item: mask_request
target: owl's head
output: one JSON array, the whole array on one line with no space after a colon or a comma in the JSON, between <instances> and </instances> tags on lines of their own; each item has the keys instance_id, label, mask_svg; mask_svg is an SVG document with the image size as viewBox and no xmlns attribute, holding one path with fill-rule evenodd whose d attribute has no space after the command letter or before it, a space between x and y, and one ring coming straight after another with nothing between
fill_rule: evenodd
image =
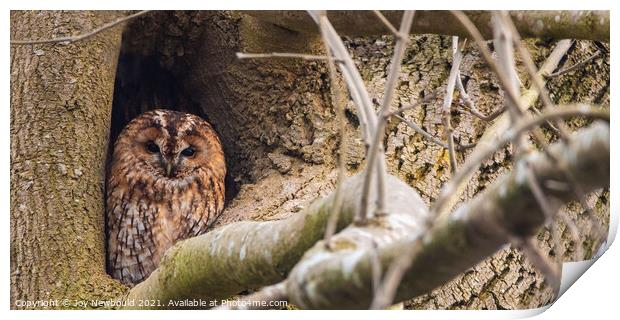
<instances>
[{"instance_id":1,"label":"owl's head","mask_svg":"<svg viewBox=\"0 0 620 320\"><path fill-rule=\"evenodd\" d=\"M162 178L169 180L183 180L196 175L199 170L211 170L212 174L223 178L226 170L224 156L219 138L209 123L198 116L170 110L157 109L142 114L134 119L124 128L115 145L114 159L133 166L133 169L140 169L149 173L157 179Z\"/></svg>"}]
</instances>

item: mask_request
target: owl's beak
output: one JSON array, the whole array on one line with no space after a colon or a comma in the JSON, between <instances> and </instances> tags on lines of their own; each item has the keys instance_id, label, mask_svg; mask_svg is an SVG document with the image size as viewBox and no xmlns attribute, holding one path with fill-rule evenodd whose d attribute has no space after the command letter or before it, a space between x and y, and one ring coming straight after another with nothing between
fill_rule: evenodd
<instances>
[{"instance_id":1,"label":"owl's beak","mask_svg":"<svg viewBox=\"0 0 620 320\"><path fill-rule=\"evenodd\" d=\"M173 172L174 167L172 162L168 162L166 168L166 175L169 177L171 177Z\"/></svg>"}]
</instances>

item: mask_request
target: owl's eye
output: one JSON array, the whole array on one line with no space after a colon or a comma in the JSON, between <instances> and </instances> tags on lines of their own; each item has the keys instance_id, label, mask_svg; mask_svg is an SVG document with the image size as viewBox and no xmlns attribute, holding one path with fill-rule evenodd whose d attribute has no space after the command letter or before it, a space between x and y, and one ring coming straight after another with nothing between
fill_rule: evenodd
<instances>
[{"instance_id":1,"label":"owl's eye","mask_svg":"<svg viewBox=\"0 0 620 320\"><path fill-rule=\"evenodd\" d=\"M152 153L156 153L159 152L160 149L159 148L153 141L151 141L147 143L146 147L148 151Z\"/></svg>"},{"instance_id":2,"label":"owl's eye","mask_svg":"<svg viewBox=\"0 0 620 320\"><path fill-rule=\"evenodd\" d=\"M181 153L183 156L190 157L194 155L195 151L192 147L187 147L189 148L184 149Z\"/></svg>"}]
</instances>

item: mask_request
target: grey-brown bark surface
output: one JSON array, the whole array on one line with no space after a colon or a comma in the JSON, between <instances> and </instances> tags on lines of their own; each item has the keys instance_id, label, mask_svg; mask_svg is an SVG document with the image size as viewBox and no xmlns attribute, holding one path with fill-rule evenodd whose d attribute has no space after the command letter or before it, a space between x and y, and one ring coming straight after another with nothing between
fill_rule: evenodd
<instances>
[{"instance_id":1,"label":"grey-brown bark surface","mask_svg":"<svg viewBox=\"0 0 620 320\"><path fill-rule=\"evenodd\" d=\"M125 288L105 273L104 256L103 175L112 101L113 84L120 43L120 28L98 35L87 42L58 46L40 45L11 47L11 252L11 307L15 309L17 300L44 301L51 299L108 299L121 293ZM121 16L122 12L47 12L11 11L11 39L42 39L88 31L102 24Z\"/></svg>"},{"instance_id":2,"label":"grey-brown bark surface","mask_svg":"<svg viewBox=\"0 0 620 320\"><path fill-rule=\"evenodd\" d=\"M195 112L209 119L221 136L227 157L230 175L226 189L237 191L230 194L228 206L219 225L241 220L274 220L298 214L314 200L331 192L336 176L334 168L339 138L325 62L282 59L236 60L235 52L297 52L321 54L322 43L316 34L291 31L238 12L156 12L129 23L125 32L116 87L111 136L112 140L126 121L140 112L158 106ZM411 308L529 308L543 305L552 299L551 290L544 287L542 279L524 260L517 251L505 249L445 286L408 303ZM439 188L449 177L447 151L425 140L404 124L390 121L386 142L388 167L391 173L415 188L427 205L437 196ZM413 102L438 88L444 91L451 60L450 38L434 35L411 36L397 89L395 105ZM99 66L108 71L91 74L87 96L102 99L98 104L80 104L76 112L87 110L101 116L110 114L111 83L119 44L101 40L118 34L110 31L96 37L94 41L52 47L58 61ZM583 102L609 106L609 58L605 56L582 69L549 81L548 87L556 103ZM103 221L100 183L107 121L86 128L99 134L86 142L84 149L68 148L78 158L62 157L63 162L42 160L42 164L64 164L68 173L72 172L80 157L91 157L84 165L82 178L67 174L61 181L81 183L78 190L93 190L89 217ZM393 44L390 35L359 38L346 38L346 42L373 98L380 102ZM503 103L503 92L473 45L465 48L461 70L467 89L481 111L488 114ZM483 164L467 187L463 200L470 199L511 167L512 151L509 146ZM360 140L354 106L349 101L347 108L348 170L353 172L361 168L364 148ZM20 62L27 55L37 59L50 57L49 47L43 47L45 55L36 56L37 47L14 47L12 54L12 114L25 105L15 94L26 81L14 55L20 54ZM28 152L16 152L19 140L12 145L12 231L21 227L19 205L26 202L14 196L29 180L17 175ZM477 141L488 125L456 107L453 120L456 136L463 144ZM440 138L443 131L439 102L407 112L405 116ZM103 230L96 220L88 220L93 227L81 231L94 261L102 261ZM591 41L577 41L561 65L570 65L596 50ZM555 42L532 39L525 42L539 66L547 56ZM585 231L581 240L587 246L595 245L587 230L585 218L578 205L572 204L566 210ZM589 197L605 220L608 193L604 191ZM16 33L20 28L33 29L32 22L12 27L12 38L49 37L53 34ZM563 248L552 254L570 259L574 251L567 232L563 232ZM56 139L53 144L40 147L45 150L72 145L68 140ZM79 61L69 50L97 50ZM21 238L13 238L12 257L31 253L15 246ZM26 115L12 116L12 137L17 136L20 119ZM550 252L550 232L542 232L539 238ZM94 15L90 23L99 25L113 16ZM63 113L60 123L74 124L77 118ZM526 74L518 65L522 83L529 86ZM113 61L95 59L112 52ZM106 78L105 84L94 88L95 79ZM586 125L582 121L570 122L573 127ZM72 221L73 228L82 228L82 224ZM86 187L85 175L90 175L90 184ZM157 69L155 76L143 71ZM22 280L16 272L11 279ZM76 253L65 247L68 256ZM55 291L53 295L62 296L65 292ZM50 212L60 212L59 208L49 208ZM72 72L64 72L58 76L68 76ZM96 96L104 89L107 95ZM83 155L85 150L98 151ZM40 77L31 73L28 79ZM68 98L60 102L80 100ZM460 163L467 153L458 157Z\"/></svg>"}]
</instances>

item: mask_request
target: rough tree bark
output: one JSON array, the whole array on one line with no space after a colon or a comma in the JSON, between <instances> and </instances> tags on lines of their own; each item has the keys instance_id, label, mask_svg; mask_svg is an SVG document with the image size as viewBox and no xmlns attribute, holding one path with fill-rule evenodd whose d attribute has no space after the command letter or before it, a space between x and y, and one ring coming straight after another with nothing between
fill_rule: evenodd
<instances>
[{"instance_id":1,"label":"rough tree bark","mask_svg":"<svg viewBox=\"0 0 620 320\"><path fill-rule=\"evenodd\" d=\"M125 288L106 274L104 267L104 215L103 188L104 166L112 102L113 85L121 40L121 29L117 28L96 36L89 41L57 46L41 45L11 47L11 252L11 306L15 308L17 301L47 301L55 299L109 299L121 293ZM50 38L88 31L124 14L121 12L11 12L11 39Z\"/></svg>"},{"instance_id":2,"label":"rough tree bark","mask_svg":"<svg viewBox=\"0 0 620 320\"><path fill-rule=\"evenodd\" d=\"M119 297L127 289L106 277L103 266L104 235L102 186L108 130L112 142L123 125L138 113L159 106L198 113L210 121L222 137L230 173L227 180L228 204L219 225L242 220L275 220L297 214L314 200L332 191L336 176L334 165L339 141L326 67L323 62L282 59L237 61L235 52L296 52L322 54L322 43L315 32L297 32L239 12L174 12L154 12L128 24L120 44L120 27L109 30L88 41L67 45L12 46L11 85L11 305L18 299L73 298L82 299ZM553 293L517 251L505 249L438 290L406 303L411 308L533 308L550 302ZM415 188L427 205L438 195L439 186L450 178L447 151L429 143L402 123L390 123L386 143L389 172ZM407 104L446 85L451 54L449 37L416 34L408 47L395 103ZM89 30L117 17L122 13L11 12L11 35L12 39L47 38ZM569 75L550 80L548 86L556 103L582 102L609 106L609 60L606 56ZM381 100L387 67L393 48L391 36L366 36L345 41L374 99ZM488 114L503 103L503 92L473 46L465 48L461 71L467 88L480 110ZM471 199L502 174L510 171L511 148L506 148L484 163L471 181L461 200ZM348 170L355 173L362 163L364 147L359 138L355 107L347 105ZM476 142L488 125L462 111L454 115L455 136L463 143ZM408 111L405 116L439 137L443 131L438 105ZM555 42L535 39L525 41L537 64L541 65ZM562 65L570 65L595 51L591 41L577 41ZM607 190L589 197L601 219L606 220ZM575 249L563 229L563 247L552 254L570 260ZM586 222L580 207L572 203L564 209L584 228ZM596 249L587 227L581 240L591 256ZM551 251L550 231L539 235L547 251ZM118 52L121 50L114 94L114 109L111 101ZM519 68L523 85L530 86L526 74ZM576 120L570 126L577 127L587 124Z\"/></svg>"}]
</instances>

